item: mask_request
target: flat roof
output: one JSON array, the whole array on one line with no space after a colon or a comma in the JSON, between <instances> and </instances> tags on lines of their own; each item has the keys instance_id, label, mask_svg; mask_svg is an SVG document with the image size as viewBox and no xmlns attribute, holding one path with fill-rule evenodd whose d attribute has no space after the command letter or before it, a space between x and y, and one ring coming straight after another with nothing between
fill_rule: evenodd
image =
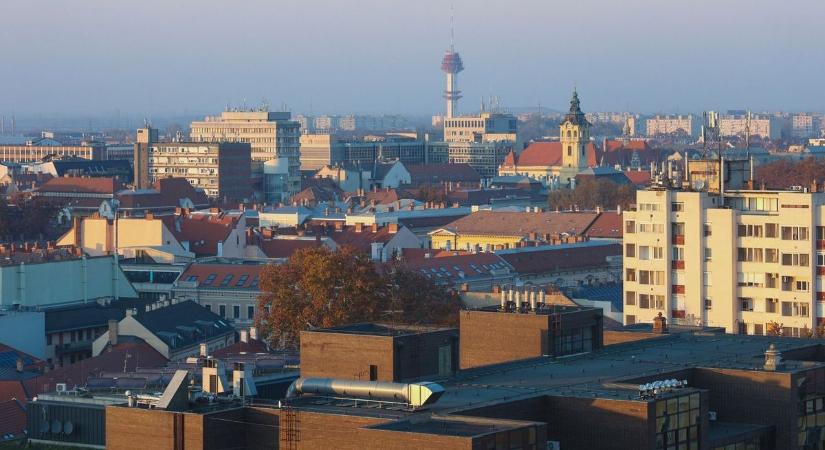
<instances>
[{"instance_id":1,"label":"flat roof","mask_svg":"<svg viewBox=\"0 0 825 450\"><path fill-rule=\"evenodd\" d=\"M465 437L479 436L516 429L537 424L533 422L529 422L499 419L487 419L479 417L453 416L445 417L432 416L423 420L407 420L391 422L367 427L371 429L392 431Z\"/></svg>"},{"instance_id":2,"label":"flat roof","mask_svg":"<svg viewBox=\"0 0 825 450\"><path fill-rule=\"evenodd\" d=\"M351 334L358 335L381 336L397 336L412 335L452 329L447 327L436 327L408 325L400 325L376 323L360 323L315 330L310 330L310 332Z\"/></svg>"}]
</instances>

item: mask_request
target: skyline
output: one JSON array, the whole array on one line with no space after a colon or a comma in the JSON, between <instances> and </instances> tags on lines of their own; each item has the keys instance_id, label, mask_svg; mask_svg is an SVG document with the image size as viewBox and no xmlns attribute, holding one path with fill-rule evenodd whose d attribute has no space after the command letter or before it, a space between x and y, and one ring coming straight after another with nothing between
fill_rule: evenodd
<instances>
[{"instance_id":1,"label":"skyline","mask_svg":"<svg viewBox=\"0 0 825 450\"><path fill-rule=\"evenodd\" d=\"M438 64L450 42L450 4L433 0L411 3L368 0L345 4L331 0L282 3L257 0L234 4L182 0L169 5L157 0L111 3L98 0L67 4L47 0L11 1L4 5L8 11L0 25L0 46L9 69L0 74L0 91L0 114L106 116L118 111L126 116L197 115L220 112L227 104L255 106L266 98L275 110L285 103L292 112L308 114L383 113L426 115L442 113L444 80ZM574 85L580 91L585 111L626 110L643 113L687 113L710 109L822 111L825 93L816 87L823 63L815 57L825 32L816 22L825 12L825 4L809 0L793 1L794 9L762 0L751 2L696 0L686 5L664 4L649 0L633 0L617 4L595 0L548 5L537 0L523 0L481 7L468 0L455 1L455 45L466 64L458 83L464 95L458 112L477 111L482 96L498 96L505 107L564 110Z\"/></svg>"}]
</instances>

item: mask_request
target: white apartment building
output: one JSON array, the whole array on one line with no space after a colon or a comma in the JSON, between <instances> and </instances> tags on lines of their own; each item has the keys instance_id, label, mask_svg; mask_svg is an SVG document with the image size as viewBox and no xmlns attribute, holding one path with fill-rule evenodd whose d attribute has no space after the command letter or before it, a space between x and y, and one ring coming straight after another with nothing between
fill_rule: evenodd
<instances>
[{"instance_id":1,"label":"white apartment building","mask_svg":"<svg viewBox=\"0 0 825 450\"><path fill-rule=\"evenodd\" d=\"M660 135L667 135L677 133L684 133L690 136L694 137L698 136L700 128L700 120L691 115L664 116L658 115L646 120L646 132L648 137L652 137Z\"/></svg>"},{"instance_id":2,"label":"white apartment building","mask_svg":"<svg viewBox=\"0 0 825 450\"><path fill-rule=\"evenodd\" d=\"M195 142L245 142L251 144L252 172L253 178L261 179L263 175L263 162L277 158L287 158L289 163L288 168L289 173L288 184L285 189L290 195L300 191L300 123L291 119L291 114L287 112L253 111L225 111L219 116L208 117L203 121L192 122L190 126L190 139Z\"/></svg>"},{"instance_id":3,"label":"white apartment building","mask_svg":"<svg viewBox=\"0 0 825 450\"><path fill-rule=\"evenodd\" d=\"M782 325L784 336L801 336L825 323L825 194L812 186L811 191L727 191L723 197L703 192L648 190L637 192L637 210L624 212L624 320L626 324L650 322L660 313L674 323L723 327L730 333L766 334L777 324Z\"/></svg>"},{"instance_id":4,"label":"white apartment building","mask_svg":"<svg viewBox=\"0 0 825 450\"><path fill-rule=\"evenodd\" d=\"M737 115L722 116L719 120L719 132L722 137L739 136L744 136L749 133L752 136L758 136L764 139L769 139L773 140L781 138L781 126L777 119L770 117L753 115L749 120L747 116Z\"/></svg>"}]
</instances>

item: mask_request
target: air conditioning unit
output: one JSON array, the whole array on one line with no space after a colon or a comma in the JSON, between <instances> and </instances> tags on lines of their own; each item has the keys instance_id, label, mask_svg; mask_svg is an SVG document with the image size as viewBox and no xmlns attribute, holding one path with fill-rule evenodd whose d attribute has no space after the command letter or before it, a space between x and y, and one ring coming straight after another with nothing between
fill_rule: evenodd
<instances>
[{"instance_id":1,"label":"air conditioning unit","mask_svg":"<svg viewBox=\"0 0 825 450\"><path fill-rule=\"evenodd\" d=\"M560 442L558 441L547 441L547 450L560 450Z\"/></svg>"},{"instance_id":2,"label":"air conditioning unit","mask_svg":"<svg viewBox=\"0 0 825 450\"><path fill-rule=\"evenodd\" d=\"M56 386L56 392L59 393L63 393L67 392L67 384L65 383L57 383Z\"/></svg>"},{"instance_id":3,"label":"air conditioning unit","mask_svg":"<svg viewBox=\"0 0 825 450\"><path fill-rule=\"evenodd\" d=\"M708 411L709 421L716 421L717 419L717 412L715 411Z\"/></svg>"}]
</instances>

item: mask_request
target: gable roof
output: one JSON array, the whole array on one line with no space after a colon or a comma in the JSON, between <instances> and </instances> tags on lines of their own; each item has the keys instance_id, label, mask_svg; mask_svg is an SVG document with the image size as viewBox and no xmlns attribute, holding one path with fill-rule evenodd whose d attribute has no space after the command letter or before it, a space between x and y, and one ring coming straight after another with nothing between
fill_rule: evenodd
<instances>
[{"instance_id":1,"label":"gable roof","mask_svg":"<svg viewBox=\"0 0 825 450\"><path fill-rule=\"evenodd\" d=\"M457 233L488 235L517 236L526 236L531 233L557 235L564 233L575 235L583 234L598 216L596 212L512 212L490 211L478 211L448 224L446 228Z\"/></svg>"},{"instance_id":2,"label":"gable roof","mask_svg":"<svg viewBox=\"0 0 825 450\"><path fill-rule=\"evenodd\" d=\"M123 190L118 193L119 209L174 208L182 206L179 200L187 198L197 207L203 207L209 204L208 198L202 190L195 189L185 178L162 178L155 182L152 189L132 190Z\"/></svg>"},{"instance_id":3,"label":"gable roof","mask_svg":"<svg viewBox=\"0 0 825 450\"><path fill-rule=\"evenodd\" d=\"M324 246L323 240L314 239L261 239L255 243L267 258L289 258L292 254L301 249L312 248L316 248Z\"/></svg>"},{"instance_id":4,"label":"gable roof","mask_svg":"<svg viewBox=\"0 0 825 450\"><path fill-rule=\"evenodd\" d=\"M442 164L432 164L410 165L406 167L411 176L411 185L432 184L438 184L446 182L459 182L476 183L480 182L481 177L477 171L471 166L465 163L446 163Z\"/></svg>"},{"instance_id":5,"label":"gable roof","mask_svg":"<svg viewBox=\"0 0 825 450\"><path fill-rule=\"evenodd\" d=\"M25 408L21 402L16 400L9 400L7 401L0 401L0 440L7 439L15 439L24 437L26 429L27 419Z\"/></svg>"},{"instance_id":6,"label":"gable roof","mask_svg":"<svg viewBox=\"0 0 825 450\"><path fill-rule=\"evenodd\" d=\"M193 263L179 276L179 281L186 282L197 282L198 288L205 289L238 290L248 290L259 291L258 284L260 280L260 276L265 266L260 264L227 264Z\"/></svg>"},{"instance_id":7,"label":"gable roof","mask_svg":"<svg viewBox=\"0 0 825 450\"><path fill-rule=\"evenodd\" d=\"M600 267L606 265L606 257L611 256L622 256L622 248L620 244L595 242L590 242L569 245L532 247L496 252L500 257L514 268L521 275Z\"/></svg>"},{"instance_id":8,"label":"gable roof","mask_svg":"<svg viewBox=\"0 0 825 450\"><path fill-rule=\"evenodd\" d=\"M163 366L169 361L148 344L142 341L136 342L122 342L105 350L99 355L89 358L55 369L35 378L25 382L29 395L34 396L41 393L54 391L56 383L66 383L69 387L76 386L85 386L88 378L106 372L133 372L138 368L154 368Z\"/></svg>"},{"instance_id":9,"label":"gable roof","mask_svg":"<svg viewBox=\"0 0 825 450\"><path fill-rule=\"evenodd\" d=\"M651 179L651 175L649 171L643 170L633 170L629 171L625 171L624 174L629 181L634 185L638 186L645 185L649 183Z\"/></svg>"},{"instance_id":10,"label":"gable roof","mask_svg":"<svg viewBox=\"0 0 825 450\"><path fill-rule=\"evenodd\" d=\"M121 320L125 315L125 310L131 308L143 309L152 300L146 299L120 299L113 302L109 305L105 306L95 303L56 308L45 309L45 333L50 333L97 327L106 326L109 320Z\"/></svg>"},{"instance_id":11,"label":"gable roof","mask_svg":"<svg viewBox=\"0 0 825 450\"><path fill-rule=\"evenodd\" d=\"M595 220L586 231L585 235L592 238L622 239L623 235L623 225L622 214L616 211L601 212Z\"/></svg>"},{"instance_id":12,"label":"gable roof","mask_svg":"<svg viewBox=\"0 0 825 450\"><path fill-rule=\"evenodd\" d=\"M509 272L511 268L502 258L493 253L475 253L443 251L420 249L403 249L402 254L405 267L410 270L415 271L437 283L460 283L464 281L496 275L496 271Z\"/></svg>"},{"instance_id":13,"label":"gable roof","mask_svg":"<svg viewBox=\"0 0 825 450\"><path fill-rule=\"evenodd\" d=\"M243 217L243 214L201 213L195 213L160 217L166 227L180 243L189 241L189 250L197 256L213 256L217 255L218 242L225 242Z\"/></svg>"},{"instance_id":14,"label":"gable roof","mask_svg":"<svg viewBox=\"0 0 825 450\"><path fill-rule=\"evenodd\" d=\"M45 364L42 360L27 353L14 348L0 342L0 369L10 369L16 371L17 361L18 359L22 360L24 371L41 370Z\"/></svg>"},{"instance_id":15,"label":"gable roof","mask_svg":"<svg viewBox=\"0 0 825 450\"><path fill-rule=\"evenodd\" d=\"M389 233L389 226L378 227L377 231L373 232L370 226L364 226L361 232L357 232L355 226L349 226L340 231L335 231L328 234L331 239L339 246L349 245L367 253L371 252L371 244L377 242L385 244L394 238L397 233ZM399 226L398 230L399 232L404 228Z\"/></svg>"},{"instance_id":16,"label":"gable roof","mask_svg":"<svg viewBox=\"0 0 825 450\"><path fill-rule=\"evenodd\" d=\"M82 178L84 177L57 177L49 180L36 189L37 192L46 193L70 193L93 194L104 194L114 196L116 192L124 188L122 183L114 178L108 177Z\"/></svg>"},{"instance_id":17,"label":"gable roof","mask_svg":"<svg viewBox=\"0 0 825 450\"><path fill-rule=\"evenodd\" d=\"M533 142L518 155L513 154L507 156L502 164L503 167L515 167L516 165L524 167L540 167L561 166L563 159L563 150L562 143L557 141L550 142ZM592 142L588 142L585 147L588 166L594 166L598 165L601 153L596 145Z\"/></svg>"},{"instance_id":18,"label":"gable roof","mask_svg":"<svg viewBox=\"0 0 825 450\"><path fill-rule=\"evenodd\" d=\"M220 316L193 301L180 301L180 302L150 311L140 311L132 317L149 331L163 341L171 350L192 346L206 339L235 332L233 327Z\"/></svg>"}]
</instances>

